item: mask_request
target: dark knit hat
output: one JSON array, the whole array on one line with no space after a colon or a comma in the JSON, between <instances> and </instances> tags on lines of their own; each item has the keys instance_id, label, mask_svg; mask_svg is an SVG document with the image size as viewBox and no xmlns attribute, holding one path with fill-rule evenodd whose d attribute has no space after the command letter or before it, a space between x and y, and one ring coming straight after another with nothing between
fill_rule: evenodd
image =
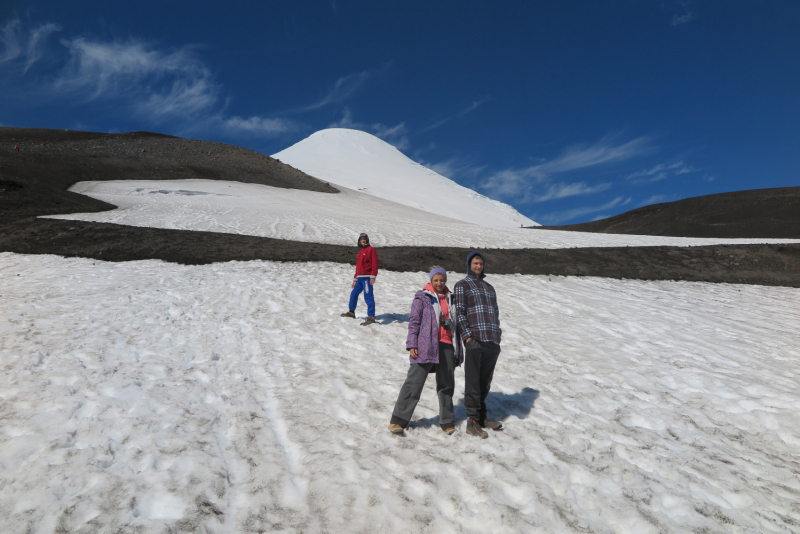
<instances>
[{"instance_id":1,"label":"dark knit hat","mask_svg":"<svg viewBox=\"0 0 800 534\"><path fill-rule=\"evenodd\" d=\"M485 259L484 258L481 252L477 251L472 251L472 252L468 254L466 264L467 272L468 276L469 274L473 274L470 267L471 261L475 256L479 256L481 259Z\"/></svg>"}]
</instances>

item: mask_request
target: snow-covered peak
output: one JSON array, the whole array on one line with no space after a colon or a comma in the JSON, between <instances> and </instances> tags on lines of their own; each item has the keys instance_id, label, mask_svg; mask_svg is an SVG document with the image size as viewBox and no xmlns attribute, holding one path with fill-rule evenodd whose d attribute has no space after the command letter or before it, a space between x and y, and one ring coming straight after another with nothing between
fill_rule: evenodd
<instances>
[{"instance_id":1,"label":"snow-covered peak","mask_svg":"<svg viewBox=\"0 0 800 534\"><path fill-rule=\"evenodd\" d=\"M454 219L484 226L519 227L539 224L517 212L512 206L489 198L463 186L411 160L390 144L366 132L350 129L334 128L319 131L294 145L272 156L321 180L401 204Z\"/></svg>"}]
</instances>

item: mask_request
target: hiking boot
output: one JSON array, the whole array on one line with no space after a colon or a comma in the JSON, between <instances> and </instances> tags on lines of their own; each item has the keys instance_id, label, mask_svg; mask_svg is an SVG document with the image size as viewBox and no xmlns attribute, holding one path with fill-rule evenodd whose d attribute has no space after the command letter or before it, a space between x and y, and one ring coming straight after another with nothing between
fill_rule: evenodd
<instances>
[{"instance_id":1,"label":"hiking boot","mask_svg":"<svg viewBox=\"0 0 800 534\"><path fill-rule=\"evenodd\" d=\"M488 438L488 433L482 429L480 425L477 421L473 419L469 419L467 425L466 434L476 436L482 439Z\"/></svg>"},{"instance_id":2,"label":"hiking boot","mask_svg":"<svg viewBox=\"0 0 800 534\"><path fill-rule=\"evenodd\" d=\"M449 436L455 433L458 430L454 427L446 427L448 428L443 428L442 430L445 434Z\"/></svg>"},{"instance_id":3,"label":"hiking boot","mask_svg":"<svg viewBox=\"0 0 800 534\"><path fill-rule=\"evenodd\" d=\"M345 317L354 318L355 320L356 316L355 313L352 310L345 313L340 314L341 317Z\"/></svg>"},{"instance_id":4,"label":"hiking boot","mask_svg":"<svg viewBox=\"0 0 800 534\"><path fill-rule=\"evenodd\" d=\"M367 326L376 322L374 316L370 316L366 318L366 319L362 324L361 322L361 326Z\"/></svg>"},{"instance_id":5,"label":"hiking boot","mask_svg":"<svg viewBox=\"0 0 800 534\"><path fill-rule=\"evenodd\" d=\"M482 426L483 428L487 428L496 431L501 430L503 427L502 423L498 422L494 422L488 419L488 418L484 418Z\"/></svg>"},{"instance_id":6,"label":"hiking boot","mask_svg":"<svg viewBox=\"0 0 800 534\"><path fill-rule=\"evenodd\" d=\"M397 424L391 423L389 427L390 432L396 435L403 435L404 433L404 428L401 426Z\"/></svg>"}]
</instances>

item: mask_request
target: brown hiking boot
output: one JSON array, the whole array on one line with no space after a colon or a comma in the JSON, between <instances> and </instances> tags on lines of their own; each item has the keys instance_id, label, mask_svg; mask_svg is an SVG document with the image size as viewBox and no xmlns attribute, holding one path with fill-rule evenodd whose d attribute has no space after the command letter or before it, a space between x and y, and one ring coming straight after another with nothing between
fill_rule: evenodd
<instances>
[{"instance_id":1,"label":"brown hiking boot","mask_svg":"<svg viewBox=\"0 0 800 534\"><path fill-rule=\"evenodd\" d=\"M453 434L458 430L454 427L449 427L447 428L443 428L442 431L448 436Z\"/></svg>"},{"instance_id":2,"label":"brown hiking boot","mask_svg":"<svg viewBox=\"0 0 800 534\"><path fill-rule=\"evenodd\" d=\"M361 323L361 326L367 326L376 322L374 316L369 316L365 321Z\"/></svg>"},{"instance_id":3,"label":"brown hiking boot","mask_svg":"<svg viewBox=\"0 0 800 534\"><path fill-rule=\"evenodd\" d=\"M404 433L404 428L401 426L397 424L391 423L389 427L390 432L396 435L403 435Z\"/></svg>"},{"instance_id":4,"label":"brown hiking boot","mask_svg":"<svg viewBox=\"0 0 800 534\"><path fill-rule=\"evenodd\" d=\"M488 433L482 429L480 425L477 421L473 419L469 419L467 423L466 434L471 435L484 439L488 438Z\"/></svg>"},{"instance_id":5,"label":"brown hiking boot","mask_svg":"<svg viewBox=\"0 0 800 534\"><path fill-rule=\"evenodd\" d=\"M501 430L503 427L502 423L498 422L494 422L490 420L486 417L483 422L482 427L490 429L496 431Z\"/></svg>"},{"instance_id":6,"label":"brown hiking boot","mask_svg":"<svg viewBox=\"0 0 800 534\"><path fill-rule=\"evenodd\" d=\"M355 311L348 311L348 312L340 314L341 317L357 318L354 312Z\"/></svg>"}]
</instances>

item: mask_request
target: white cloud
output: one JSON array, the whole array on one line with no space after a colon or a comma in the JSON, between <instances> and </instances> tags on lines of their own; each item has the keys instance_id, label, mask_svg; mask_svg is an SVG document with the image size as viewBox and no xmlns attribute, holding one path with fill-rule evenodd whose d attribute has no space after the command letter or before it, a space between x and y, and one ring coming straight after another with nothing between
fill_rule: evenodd
<instances>
[{"instance_id":1,"label":"white cloud","mask_svg":"<svg viewBox=\"0 0 800 534\"><path fill-rule=\"evenodd\" d=\"M360 129L364 127L364 125L354 122L352 118L352 114L351 110L347 107L345 107L343 113L342 118L328 125L328 128L339 128Z\"/></svg>"},{"instance_id":2,"label":"white cloud","mask_svg":"<svg viewBox=\"0 0 800 534\"><path fill-rule=\"evenodd\" d=\"M335 122L328 125L329 128L345 128L368 131L394 146L399 150L406 150L409 146L409 141L407 135L407 129L404 121L392 127L378 123L366 124L353 121L351 109L345 107L342 118Z\"/></svg>"},{"instance_id":3,"label":"white cloud","mask_svg":"<svg viewBox=\"0 0 800 534\"><path fill-rule=\"evenodd\" d=\"M549 175L598 165L611 162L621 161L652 152L649 138L643 137L637 138L622 144L614 144L612 136L607 136L600 141L591 146L574 145L568 149L559 157L552 161L530 167L526 171L529 175L545 177Z\"/></svg>"},{"instance_id":4,"label":"white cloud","mask_svg":"<svg viewBox=\"0 0 800 534\"><path fill-rule=\"evenodd\" d=\"M614 136L609 135L591 146L575 145L567 149L555 159L520 169L507 169L493 174L480 187L496 196L515 199L519 202L537 202L574 195L590 194L608 189L611 184L601 184L594 186L589 186L583 182L575 183L552 183L551 176L575 170L626 160L649 153L655 150L649 138L641 137L622 143L614 143ZM543 192L536 191L545 188Z\"/></svg>"},{"instance_id":5,"label":"white cloud","mask_svg":"<svg viewBox=\"0 0 800 534\"><path fill-rule=\"evenodd\" d=\"M165 115L194 113L201 109L206 109L218 100L218 88L213 82L211 73L195 56L192 50L188 47L165 53L154 49L146 43L134 41L125 43L113 42L95 42L82 38L61 41L69 52L69 59L61 75L55 80L54 87L59 91L81 93L88 101L103 97L117 98L124 96L136 98L136 105L146 112L161 116Z\"/></svg>"},{"instance_id":6,"label":"white cloud","mask_svg":"<svg viewBox=\"0 0 800 534\"><path fill-rule=\"evenodd\" d=\"M695 19L694 14L689 9L693 2L693 0L672 0L663 6L663 7L673 12L672 22L672 26L676 26L686 24Z\"/></svg>"},{"instance_id":7,"label":"white cloud","mask_svg":"<svg viewBox=\"0 0 800 534\"><path fill-rule=\"evenodd\" d=\"M476 177L486 169L485 165L479 166L457 157L453 157L445 161L434 163L420 161L421 164L439 174L452 179L455 176L459 176Z\"/></svg>"},{"instance_id":8,"label":"white cloud","mask_svg":"<svg viewBox=\"0 0 800 534\"><path fill-rule=\"evenodd\" d=\"M660 203L666 200L666 197L663 195L653 195L641 203L640 206L646 206L648 205Z\"/></svg>"},{"instance_id":9,"label":"white cloud","mask_svg":"<svg viewBox=\"0 0 800 534\"><path fill-rule=\"evenodd\" d=\"M160 50L146 42L132 39L126 42L93 40L79 37L61 40L65 54L50 54L48 58L53 65L61 65L56 75L37 88L41 98L76 100L85 104L101 100L114 103L147 122L159 124L169 121L176 129L186 131L205 131L220 127L230 133L274 137L296 129L298 125L292 120L254 116L247 118L226 116L221 87L215 80L213 73L198 57L194 48L188 46L168 51ZM22 75L45 56L47 37L60 29L55 23L43 24L33 30L25 31L19 20L13 20L0 29L0 67L17 64Z\"/></svg>"},{"instance_id":10,"label":"white cloud","mask_svg":"<svg viewBox=\"0 0 800 534\"><path fill-rule=\"evenodd\" d=\"M304 112L318 109L331 104L341 104L352 98L362 87L366 82L388 69L391 64L387 63L382 67L376 70L370 71L363 71L340 77L334 84L332 88L318 101L310 105L302 107L292 111L297 112Z\"/></svg>"},{"instance_id":11,"label":"white cloud","mask_svg":"<svg viewBox=\"0 0 800 534\"><path fill-rule=\"evenodd\" d=\"M31 32L29 40L27 44L27 50L25 67L23 72L27 72L32 66L32 65L42 57L44 52L44 44L49 35L60 30L60 27L55 24L49 23L41 26Z\"/></svg>"},{"instance_id":12,"label":"white cloud","mask_svg":"<svg viewBox=\"0 0 800 534\"><path fill-rule=\"evenodd\" d=\"M0 32L0 42L3 46L3 51L0 55L0 64L9 62L15 60L21 56L23 52L23 46L22 41L25 37L22 33L22 28L19 20L12 20L5 25Z\"/></svg>"},{"instance_id":13,"label":"white cloud","mask_svg":"<svg viewBox=\"0 0 800 534\"><path fill-rule=\"evenodd\" d=\"M279 118L266 118L255 116L245 119L235 116L227 119L223 119L223 125L225 129L234 132L244 132L269 136L279 135L293 131L297 129L297 125L292 121Z\"/></svg>"},{"instance_id":14,"label":"white cloud","mask_svg":"<svg viewBox=\"0 0 800 534\"><path fill-rule=\"evenodd\" d=\"M635 183L646 182L651 183L663 180L671 176L676 176L697 171L691 166L686 164L682 161L670 164L666 164L660 163L649 169L641 170L630 174L625 178Z\"/></svg>"},{"instance_id":15,"label":"white cloud","mask_svg":"<svg viewBox=\"0 0 800 534\"><path fill-rule=\"evenodd\" d=\"M439 127L454 119L468 114L475 110L490 99L488 96L473 102L457 113L443 119L437 121L421 130L420 133L428 131Z\"/></svg>"},{"instance_id":16,"label":"white cloud","mask_svg":"<svg viewBox=\"0 0 800 534\"><path fill-rule=\"evenodd\" d=\"M674 14L672 21L672 26L683 25L681 24L686 24L692 21L695 17L692 12L687 12L682 15Z\"/></svg>"},{"instance_id":17,"label":"white cloud","mask_svg":"<svg viewBox=\"0 0 800 534\"><path fill-rule=\"evenodd\" d=\"M392 127L388 127L378 123L373 124L372 126L375 131L377 136L383 139L388 138L394 138L404 136L407 132L404 121Z\"/></svg>"},{"instance_id":18,"label":"white cloud","mask_svg":"<svg viewBox=\"0 0 800 534\"><path fill-rule=\"evenodd\" d=\"M537 219L548 225L553 225L573 220L588 214L595 213L617 207L625 206L631 202L631 198L618 197L608 202L598 206L584 207L556 212L537 217Z\"/></svg>"},{"instance_id":19,"label":"white cloud","mask_svg":"<svg viewBox=\"0 0 800 534\"><path fill-rule=\"evenodd\" d=\"M8 22L0 31L0 44L3 48L0 52L0 65L14 62L18 60L23 63L22 74L26 72L43 56L44 43L49 35L60 30L58 25L51 23L43 24L33 30L25 31L21 23L17 18Z\"/></svg>"},{"instance_id":20,"label":"white cloud","mask_svg":"<svg viewBox=\"0 0 800 534\"><path fill-rule=\"evenodd\" d=\"M540 194L534 194L530 196L530 202L541 202L573 196L591 194L604 191L610 188L611 184L607 183L599 184L591 187L584 182L578 182L576 183L560 183L550 184L544 192Z\"/></svg>"}]
</instances>

